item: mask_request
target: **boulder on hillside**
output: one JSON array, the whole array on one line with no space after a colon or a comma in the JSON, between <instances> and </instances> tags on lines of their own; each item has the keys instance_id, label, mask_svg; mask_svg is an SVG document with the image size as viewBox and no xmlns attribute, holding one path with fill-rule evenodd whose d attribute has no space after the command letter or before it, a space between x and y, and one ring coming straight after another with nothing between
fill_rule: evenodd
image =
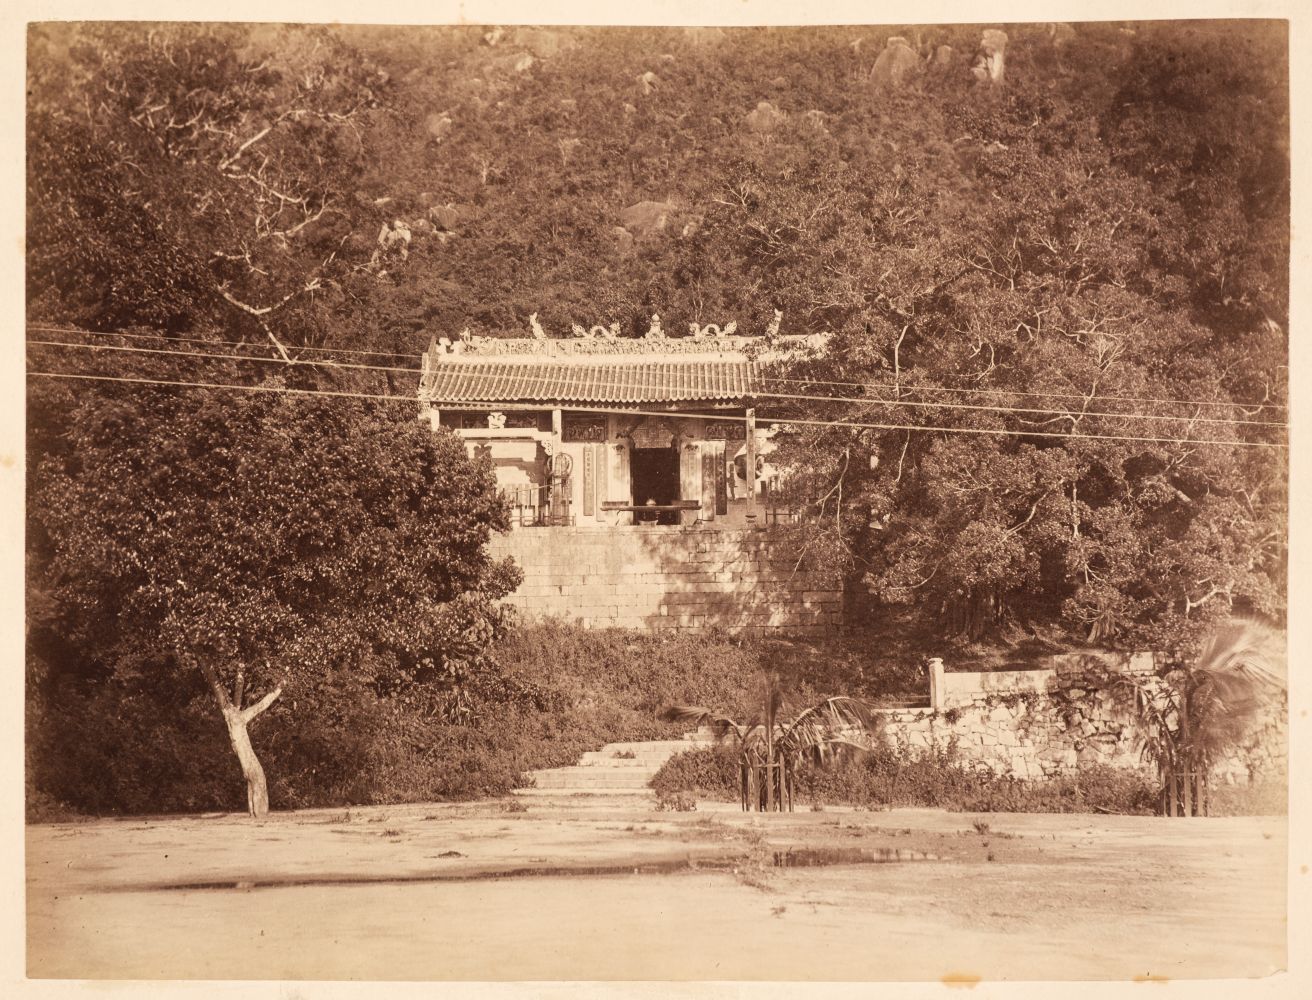
<instances>
[{"instance_id":1,"label":"boulder on hillside","mask_svg":"<svg viewBox=\"0 0 1312 1000\"><path fill-rule=\"evenodd\" d=\"M954 55L953 48L949 45L944 44L937 47L932 60L932 66L938 68L945 67L951 64Z\"/></svg>"},{"instance_id":2,"label":"boulder on hillside","mask_svg":"<svg viewBox=\"0 0 1312 1000\"><path fill-rule=\"evenodd\" d=\"M656 89L659 79L654 72L648 71L637 76L637 81L641 95L648 95Z\"/></svg>"},{"instance_id":3,"label":"boulder on hillside","mask_svg":"<svg viewBox=\"0 0 1312 1000\"><path fill-rule=\"evenodd\" d=\"M453 120L447 112L431 112L424 119L424 129L432 139L439 142L443 140L453 126Z\"/></svg>"},{"instance_id":4,"label":"boulder on hillside","mask_svg":"<svg viewBox=\"0 0 1312 1000\"><path fill-rule=\"evenodd\" d=\"M468 215L467 211L463 206L452 203L448 203L444 205L433 205L428 210L428 218L439 231L455 232Z\"/></svg>"},{"instance_id":5,"label":"boulder on hillside","mask_svg":"<svg viewBox=\"0 0 1312 1000\"><path fill-rule=\"evenodd\" d=\"M621 254L630 252L633 248L635 242L633 234L621 226L617 226L612 228L612 233L615 237Z\"/></svg>"},{"instance_id":6,"label":"boulder on hillside","mask_svg":"<svg viewBox=\"0 0 1312 1000\"><path fill-rule=\"evenodd\" d=\"M921 71L920 58L903 36L892 36L887 41L885 49L881 52L872 70L872 79L878 87L901 87Z\"/></svg>"},{"instance_id":7,"label":"boulder on hillside","mask_svg":"<svg viewBox=\"0 0 1312 1000\"><path fill-rule=\"evenodd\" d=\"M671 202L642 201L624 208L620 213L620 220L624 229L634 237L642 239L665 229L676 208Z\"/></svg>"},{"instance_id":8,"label":"boulder on hillside","mask_svg":"<svg viewBox=\"0 0 1312 1000\"><path fill-rule=\"evenodd\" d=\"M972 70L977 80L984 83L1002 84L1005 74L1005 51L1008 40L1007 34L1003 31L995 29L987 29L983 31L980 46Z\"/></svg>"},{"instance_id":9,"label":"boulder on hillside","mask_svg":"<svg viewBox=\"0 0 1312 1000\"><path fill-rule=\"evenodd\" d=\"M767 101L758 102L756 109L746 115L743 120L744 124L750 131L760 134L770 133L786 120L786 114Z\"/></svg>"}]
</instances>

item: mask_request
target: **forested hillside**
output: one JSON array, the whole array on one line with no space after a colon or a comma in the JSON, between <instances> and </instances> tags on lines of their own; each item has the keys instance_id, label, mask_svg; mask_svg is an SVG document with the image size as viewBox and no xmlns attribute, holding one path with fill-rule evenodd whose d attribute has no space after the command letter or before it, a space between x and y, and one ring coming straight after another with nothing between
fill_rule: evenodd
<instances>
[{"instance_id":1,"label":"forested hillside","mask_svg":"<svg viewBox=\"0 0 1312 1000\"><path fill-rule=\"evenodd\" d=\"M421 330L521 333L534 310L550 333L567 334L570 322L613 322L641 334L653 310L676 322L736 320L758 329L781 307L784 333L853 329L866 320L851 291L856 282L908 308L900 282L996 254L1017 235L1046 258L1022 269L1059 271L1079 283L1071 294L1114 287L1226 336L1285 322L1288 227L1288 130L1284 33L1270 24L1010 26L1004 86L981 85L970 70L981 35L978 27L787 29L563 29L37 26L31 34L31 298L33 314L103 328L135 323L175 330L250 320L223 293L262 310L291 297L267 317L292 339L414 348ZM887 38L902 35L926 62L895 87L872 74ZM409 227L408 253L370 264L383 225ZM1004 304L953 296L985 322Z\"/></svg>"},{"instance_id":2,"label":"forested hillside","mask_svg":"<svg viewBox=\"0 0 1312 1000\"><path fill-rule=\"evenodd\" d=\"M731 320L746 334L830 334L828 352L784 365L758 409L760 420L811 419L826 425L780 424L776 460L792 472L783 499L805 513L796 542L872 603L858 614L908 615L949 643L1043 634L1067 642L1177 645L1214 618L1241 611L1281 622L1285 611L1290 156L1287 34L1281 21L746 29L464 28L195 25L34 25L29 34L27 295L30 339L191 350L187 358L31 345L31 370L414 395L418 353L433 335L527 336L532 313L551 337L603 323L641 337L657 313L668 335ZM102 490L95 516L75 507L127 468L151 468L151 434L111 456L114 428L148 429L159 408L136 387L60 383L29 379L29 599L38 653L87 677L119 672L142 651L71 649L68 637L91 633L92 573L78 558L104 556L95 517L124 517ZM366 424L427 455L404 426L414 411L316 400L328 453ZM420 674L464 642L481 652L501 628L481 619L398 661ZM269 434L309 433L303 418L256 407L265 416L241 433L260 454ZM204 481L213 427L173 455ZM74 445L97 427L106 462L94 484ZM476 562L449 571L486 595L507 586ZM52 333L63 327L161 334L155 342ZM221 358L239 344L250 357L319 361L278 369ZM378 371L322 365L382 351ZM390 666L369 673L374 698ZM477 496L479 532L492 523Z\"/></svg>"},{"instance_id":3,"label":"forested hillside","mask_svg":"<svg viewBox=\"0 0 1312 1000\"><path fill-rule=\"evenodd\" d=\"M807 539L856 582L889 600L916 600L976 635L1007 614L1008 592L1049 599L1044 614L1099 639L1168 619L1240 609L1279 615L1283 602L1284 452L1169 442L1249 438L1278 443L1286 385L1289 177L1286 35L1278 22L1009 25L1001 80L979 70L980 26L783 29L630 29L41 26L31 31L29 299L31 317L103 329L220 330L227 339L262 340L265 325L286 343L416 353L432 334L524 335L533 312L551 336L602 322L640 336L656 312L672 335L710 321L762 333L780 310L779 333L834 333L829 360L800 368L805 394L864 398L822 407L822 416L896 425L967 425L1054 437L829 432L798 435L795 502L812 507L841 481L847 524ZM1157 439L1137 442L1061 442L1070 433ZM894 387L895 407L867 401L869 384ZM412 384L387 372L389 390Z\"/></svg>"}]
</instances>

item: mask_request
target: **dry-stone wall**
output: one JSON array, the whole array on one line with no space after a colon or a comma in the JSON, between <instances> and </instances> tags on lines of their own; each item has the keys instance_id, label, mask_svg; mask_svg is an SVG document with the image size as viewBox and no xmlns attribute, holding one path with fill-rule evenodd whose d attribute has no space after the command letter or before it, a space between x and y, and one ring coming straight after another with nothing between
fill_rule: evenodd
<instances>
[{"instance_id":1,"label":"dry-stone wall","mask_svg":"<svg viewBox=\"0 0 1312 1000\"><path fill-rule=\"evenodd\" d=\"M704 526L635 526L606 529L557 527L519 530L492 539L493 557L511 556L524 572L524 582L508 600L528 616L572 618L587 626L690 630L716 628L738 631L777 629L816 631L835 628L841 620L842 593L812 570L797 564L797 556L764 529L717 529Z\"/></svg>"},{"instance_id":2,"label":"dry-stone wall","mask_svg":"<svg viewBox=\"0 0 1312 1000\"><path fill-rule=\"evenodd\" d=\"M1155 685L1155 659L1152 653L1126 654L1101 653L1054 656L1046 669L990 672L944 672L941 663L931 664L931 708L886 711L884 733L888 741L922 751L954 745L959 758L1000 775L1036 780L1098 764L1150 771L1156 766L1142 758L1142 735L1133 694L1134 685ZM1257 719L1229 758L1218 763L1214 773L1223 780L1246 782L1259 775L1284 773L1287 749L1284 711L1273 711Z\"/></svg>"}]
</instances>

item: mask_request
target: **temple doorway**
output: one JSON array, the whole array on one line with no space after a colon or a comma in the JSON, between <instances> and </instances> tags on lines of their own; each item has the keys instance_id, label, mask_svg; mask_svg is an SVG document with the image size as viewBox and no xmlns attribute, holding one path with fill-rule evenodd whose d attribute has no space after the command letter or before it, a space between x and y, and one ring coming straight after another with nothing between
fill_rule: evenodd
<instances>
[{"instance_id":1,"label":"temple doorway","mask_svg":"<svg viewBox=\"0 0 1312 1000\"><path fill-rule=\"evenodd\" d=\"M674 447L632 448L630 460L633 503L640 506L649 504L660 505L674 504L680 499L679 456L678 450ZM675 525L680 524L679 511L664 511L645 513L638 511L635 515L635 523L653 523Z\"/></svg>"}]
</instances>

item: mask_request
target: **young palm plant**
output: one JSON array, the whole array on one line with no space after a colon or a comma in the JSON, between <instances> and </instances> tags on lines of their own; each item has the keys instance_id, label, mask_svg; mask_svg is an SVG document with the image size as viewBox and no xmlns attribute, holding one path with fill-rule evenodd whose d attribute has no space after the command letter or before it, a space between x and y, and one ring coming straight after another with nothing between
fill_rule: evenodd
<instances>
[{"instance_id":1,"label":"young palm plant","mask_svg":"<svg viewBox=\"0 0 1312 1000\"><path fill-rule=\"evenodd\" d=\"M774 676L764 678L760 712L742 721L703 706L677 705L666 707L659 715L663 720L713 728L718 736L735 738L740 751L740 790L743 810L792 811L797 769L806 760L822 761L842 745L867 750L869 745L853 737L859 733L870 733L875 721L874 708L862 700L844 696L829 697L789 716L792 708Z\"/></svg>"},{"instance_id":2,"label":"young palm plant","mask_svg":"<svg viewBox=\"0 0 1312 1000\"><path fill-rule=\"evenodd\" d=\"M1205 815L1208 810L1208 778L1216 762L1240 741L1259 712L1281 701L1286 691L1285 659L1277 636L1269 629L1251 621L1237 621L1220 626L1210 634L1192 663L1164 671L1153 685L1136 684L1134 692L1142 731L1143 757L1157 764L1162 780L1163 812L1168 815Z\"/></svg>"}]
</instances>

